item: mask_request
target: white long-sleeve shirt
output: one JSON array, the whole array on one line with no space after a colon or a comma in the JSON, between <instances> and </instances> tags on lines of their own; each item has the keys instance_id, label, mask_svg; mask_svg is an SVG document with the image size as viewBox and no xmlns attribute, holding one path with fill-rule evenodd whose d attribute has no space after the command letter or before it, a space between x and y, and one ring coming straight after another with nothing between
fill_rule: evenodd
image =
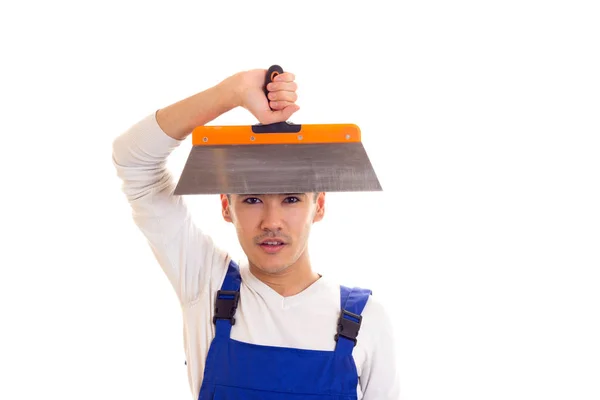
<instances>
[{"instance_id":1,"label":"white long-sleeve shirt","mask_svg":"<svg viewBox=\"0 0 600 400\"><path fill-rule=\"evenodd\" d=\"M160 266L173 287L182 307L184 348L187 362L188 379L193 398L197 400L203 377L206 357L215 332L212 316L216 293L221 287L230 259L229 253L215 245L211 238L195 225L182 197L173 195L175 182L166 166L166 159L181 142L167 135L156 122L156 114L152 113L135 124L115 139L113 145L113 161L118 175L123 183L122 189L132 208L133 219L146 238ZM333 351L336 344L334 337L340 310L340 285L324 276L302 292L285 298L258 279L249 271L247 261L243 259L240 263L242 282L240 290L240 303L236 313L236 324L232 327L231 336L235 340L262 345ZM364 400L399 400L399 380L392 326L387 313L375 296L371 296L362 314L363 320L353 353L359 375L358 398Z\"/></svg>"}]
</instances>

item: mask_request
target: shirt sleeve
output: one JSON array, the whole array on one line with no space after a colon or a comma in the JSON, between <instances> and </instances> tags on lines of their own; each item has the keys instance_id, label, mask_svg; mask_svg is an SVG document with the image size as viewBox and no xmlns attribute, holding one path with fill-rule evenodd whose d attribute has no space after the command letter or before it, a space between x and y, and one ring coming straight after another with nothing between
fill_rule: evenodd
<instances>
[{"instance_id":1,"label":"shirt sleeve","mask_svg":"<svg viewBox=\"0 0 600 400\"><path fill-rule=\"evenodd\" d=\"M371 327L371 332L374 332L370 341L369 348L360 378L360 384L363 395L363 400L400 400L400 384L399 369L397 359L397 351L395 335L391 320L383 305L372 297L367 304L369 317L374 323Z\"/></svg>"},{"instance_id":2,"label":"shirt sleeve","mask_svg":"<svg viewBox=\"0 0 600 400\"><path fill-rule=\"evenodd\" d=\"M194 301L202 290L210 284L211 271L214 265L226 265L227 254L215 246L211 238L195 225L183 197L174 195L175 183L166 165L167 157L183 142L167 135L160 127L156 119L156 113L152 113L130 127L113 141L112 159L117 175L122 180L122 190L131 207L133 220L145 237L160 266L168 278L182 304Z\"/></svg>"}]
</instances>

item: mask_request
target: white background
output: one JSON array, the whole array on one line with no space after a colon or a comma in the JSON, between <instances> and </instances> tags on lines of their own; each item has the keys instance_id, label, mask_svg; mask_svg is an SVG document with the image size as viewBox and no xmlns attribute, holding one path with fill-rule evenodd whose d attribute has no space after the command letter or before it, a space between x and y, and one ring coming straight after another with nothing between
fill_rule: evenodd
<instances>
[{"instance_id":1,"label":"white background","mask_svg":"<svg viewBox=\"0 0 600 400\"><path fill-rule=\"evenodd\" d=\"M157 109L210 86L236 71L278 64L297 75L300 111L290 120L297 123L356 123L362 128L364 143L385 189L383 193L329 195L326 219L316 226L310 244L315 268L346 283L370 287L388 306L396 329L402 396L404 400L600 399L600 148L598 141L600 122L600 15L593 1L387 1L267 2L137 1L3 3L0 10L2 175L0 309L0 399L189 399L182 343L181 317L175 295L132 220L111 161L111 141L133 123ZM218 196L188 199L200 224L233 253L239 252L234 230L220 218ZM213 122L225 124L254 124L256 120L240 108ZM178 175L190 148L189 140L174 153L170 165Z\"/></svg>"}]
</instances>

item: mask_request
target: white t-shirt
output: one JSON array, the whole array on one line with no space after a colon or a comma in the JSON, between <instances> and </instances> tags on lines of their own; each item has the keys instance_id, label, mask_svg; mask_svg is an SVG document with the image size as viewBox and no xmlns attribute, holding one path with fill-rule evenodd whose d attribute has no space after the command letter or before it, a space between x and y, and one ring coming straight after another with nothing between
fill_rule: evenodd
<instances>
[{"instance_id":1,"label":"white t-shirt","mask_svg":"<svg viewBox=\"0 0 600 400\"><path fill-rule=\"evenodd\" d=\"M133 219L148 241L157 260L173 287L181 304L183 316L184 344L190 388L194 399L198 398L204 372L206 356L215 333L215 326L212 321L216 292L221 288L230 260L229 254L215 245L211 238L195 225L182 196L173 195L175 182L166 166L166 159L181 142L167 135L159 126L154 113L147 116L116 138L113 144L113 160L118 175L123 181L123 190L132 208ZM323 277L299 294L289 297L283 297L252 274L248 268L247 261L236 261L240 266L242 281L239 306L236 312L236 322L231 331L231 337L239 341L262 345L333 351L336 344L334 338L340 311L340 285ZM375 297L371 296L363 312L362 324L353 353L359 375L358 398L364 400L398 400L400 392L392 326L385 310Z\"/></svg>"}]
</instances>

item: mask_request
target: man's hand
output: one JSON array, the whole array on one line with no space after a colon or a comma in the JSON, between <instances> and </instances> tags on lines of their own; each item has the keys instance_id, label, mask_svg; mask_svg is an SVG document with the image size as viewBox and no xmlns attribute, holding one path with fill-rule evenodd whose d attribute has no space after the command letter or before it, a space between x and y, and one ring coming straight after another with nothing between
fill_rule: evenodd
<instances>
[{"instance_id":1,"label":"man's hand","mask_svg":"<svg viewBox=\"0 0 600 400\"><path fill-rule=\"evenodd\" d=\"M263 69L257 69L239 73L235 76L237 87L237 92L239 104L251 113L263 124L267 124L285 121L289 119L300 107L295 103L297 99L297 85L295 81L295 75L290 72L285 72L279 75L267 86L268 94L268 100L263 91L263 87L267 71Z\"/></svg>"},{"instance_id":2,"label":"man's hand","mask_svg":"<svg viewBox=\"0 0 600 400\"><path fill-rule=\"evenodd\" d=\"M195 127L204 125L226 112L238 106L243 107L249 111L263 124L287 121L299 108L295 103L297 98L295 76L289 72L278 75L268 87L269 93L269 101L263 90L267 70L258 69L238 73L225 79L219 84L161 109L156 114L157 122L167 135L179 140L185 139ZM269 108L269 103L273 109Z\"/></svg>"}]
</instances>

